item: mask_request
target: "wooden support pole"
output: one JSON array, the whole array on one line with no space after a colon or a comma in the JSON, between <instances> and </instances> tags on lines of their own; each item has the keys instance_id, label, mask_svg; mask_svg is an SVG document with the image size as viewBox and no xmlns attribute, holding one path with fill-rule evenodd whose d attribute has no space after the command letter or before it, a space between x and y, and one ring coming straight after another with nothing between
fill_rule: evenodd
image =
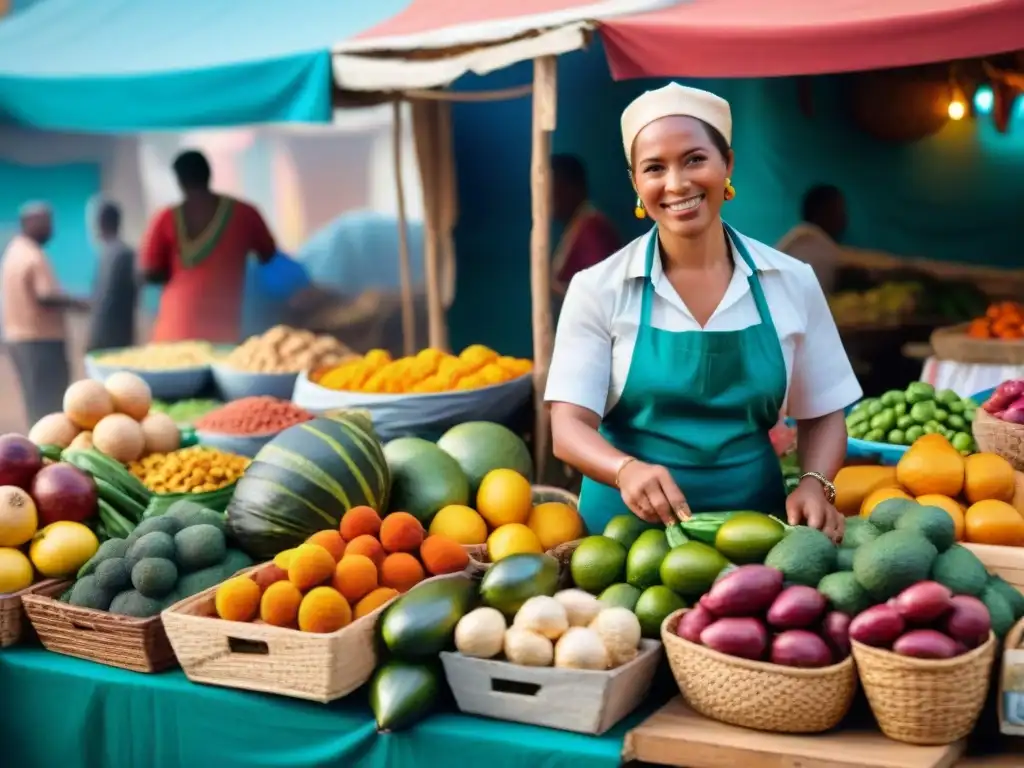
<instances>
[{"instance_id":1,"label":"wooden support pole","mask_svg":"<svg viewBox=\"0 0 1024 768\"><path fill-rule=\"evenodd\" d=\"M393 103L393 156L397 201L398 234L401 300L401 312L403 335L403 352L407 357L416 353L415 309L410 261L402 166L402 102L396 99Z\"/></svg>"},{"instance_id":2,"label":"wooden support pole","mask_svg":"<svg viewBox=\"0 0 1024 768\"><path fill-rule=\"evenodd\" d=\"M551 306L550 265L551 180L550 175L551 134L556 127L557 87L557 71L556 56L546 56L534 60L531 173L530 177L532 224L530 244L531 288L532 309L534 402L536 411L534 440L536 476L542 483L550 450L550 418L544 403L544 393L553 346L554 334Z\"/></svg>"}]
</instances>

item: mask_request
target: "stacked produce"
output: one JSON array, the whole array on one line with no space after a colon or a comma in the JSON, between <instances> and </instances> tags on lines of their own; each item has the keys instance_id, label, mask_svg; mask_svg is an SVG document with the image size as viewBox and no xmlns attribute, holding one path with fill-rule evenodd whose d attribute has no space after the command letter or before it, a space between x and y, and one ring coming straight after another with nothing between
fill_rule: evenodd
<instances>
[{"instance_id":1,"label":"stacked produce","mask_svg":"<svg viewBox=\"0 0 1024 768\"><path fill-rule=\"evenodd\" d=\"M202 431L221 434L241 436L246 435L260 435L279 432L292 426L312 420L314 415L288 401L268 396L256 396L243 398L228 403L199 417L195 422L195 428Z\"/></svg>"},{"instance_id":2,"label":"stacked produce","mask_svg":"<svg viewBox=\"0 0 1024 768\"><path fill-rule=\"evenodd\" d=\"M993 453L977 453L964 457L942 436L933 434L920 438L901 458L896 467L845 467L836 476L837 508L845 514L868 517L884 503L897 500L907 503L914 501L923 506L940 509L953 520L956 541L1024 547L1024 475L1014 470L1007 460Z\"/></svg>"},{"instance_id":3,"label":"stacked produce","mask_svg":"<svg viewBox=\"0 0 1024 768\"><path fill-rule=\"evenodd\" d=\"M612 669L633 660L638 655L641 639L641 628L638 618L627 608L604 604L588 593L575 589L559 591L552 596L539 595L528 598L514 615L511 626L507 626L505 617L498 609L487 606L480 607L465 615L456 626L454 639L457 650L464 655L477 658L492 659L502 655L509 663L531 666L595 670Z\"/></svg>"},{"instance_id":4,"label":"stacked produce","mask_svg":"<svg viewBox=\"0 0 1024 768\"><path fill-rule=\"evenodd\" d=\"M532 361L503 356L483 345L471 345L462 351L457 357L433 348L425 349L413 356L393 360L386 350L372 350L361 357L346 361L314 375L313 381L326 389L371 393L432 393L476 389L503 383L526 374L532 370Z\"/></svg>"},{"instance_id":5,"label":"stacked produce","mask_svg":"<svg viewBox=\"0 0 1024 768\"><path fill-rule=\"evenodd\" d=\"M838 325L861 325L897 324L915 315L923 288L918 282L902 281L892 281L864 291L842 291L829 296L829 306Z\"/></svg>"},{"instance_id":6,"label":"stacked produce","mask_svg":"<svg viewBox=\"0 0 1024 768\"><path fill-rule=\"evenodd\" d=\"M80 380L70 385L64 395L62 412L47 415L38 421L29 432L29 439L38 445L83 448L95 447L107 455L126 464L153 453L161 453L177 449L181 443L181 434L175 421L166 414L151 410L152 397L149 385L139 377L129 372L118 372L111 375L102 383L90 379Z\"/></svg>"},{"instance_id":7,"label":"stacked produce","mask_svg":"<svg viewBox=\"0 0 1024 768\"><path fill-rule=\"evenodd\" d=\"M977 404L968 398L962 398L951 390L936 391L931 385L924 382L912 382L905 391L893 390L885 393L879 398L868 398L858 403L846 418L848 434L852 437L869 441L909 446L924 434L939 434L947 438L964 456L976 450L971 428Z\"/></svg>"},{"instance_id":8,"label":"stacked produce","mask_svg":"<svg viewBox=\"0 0 1024 768\"><path fill-rule=\"evenodd\" d=\"M278 325L262 334L251 337L219 361L227 367L243 372L277 374L296 373L306 370L313 370L338 365L355 354L333 336L317 335L309 331Z\"/></svg>"},{"instance_id":9,"label":"stacked produce","mask_svg":"<svg viewBox=\"0 0 1024 768\"><path fill-rule=\"evenodd\" d=\"M991 339L1016 341L1024 338L1024 304L1013 301L1001 301L990 304L983 317L977 317L970 322L966 333L970 338L981 339Z\"/></svg>"},{"instance_id":10,"label":"stacked produce","mask_svg":"<svg viewBox=\"0 0 1024 768\"><path fill-rule=\"evenodd\" d=\"M190 341L156 343L98 354L94 358L97 363L104 366L149 371L161 371L205 367L214 361L216 354L214 346L206 342Z\"/></svg>"},{"instance_id":11,"label":"stacked produce","mask_svg":"<svg viewBox=\"0 0 1024 768\"><path fill-rule=\"evenodd\" d=\"M151 406L151 411L167 414L177 425L191 426L202 416L222 406L223 402L216 400L199 398L182 400L168 404L159 400L154 400Z\"/></svg>"},{"instance_id":12,"label":"stacked produce","mask_svg":"<svg viewBox=\"0 0 1024 768\"><path fill-rule=\"evenodd\" d=\"M62 595L61 600L77 606L140 618L155 616L165 607L220 583L240 570L252 566L252 560L241 551L229 547L224 531L224 518L222 514L189 502L178 502L164 515L144 520L126 537L108 539L81 568L73 585Z\"/></svg>"},{"instance_id":13,"label":"stacked produce","mask_svg":"<svg viewBox=\"0 0 1024 768\"><path fill-rule=\"evenodd\" d=\"M356 507L345 513L338 530L323 530L311 536L306 542L275 557L273 564L249 576L240 576L224 582L216 592L216 610L221 619L235 621L254 621L316 633L331 633L370 613L400 594L407 592L427 577L458 572L465 568L469 558L457 543L440 536L427 536L418 521L408 514L397 512L381 518L371 507Z\"/></svg>"},{"instance_id":14,"label":"stacked produce","mask_svg":"<svg viewBox=\"0 0 1024 768\"><path fill-rule=\"evenodd\" d=\"M270 559L282 551L296 546L318 531L327 528L337 529L344 514L353 507L366 506L379 512L387 512L390 487L390 475L381 445L365 412L339 412L288 428L276 436L259 451L239 480L227 508L229 529L242 548L257 560Z\"/></svg>"},{"instance_id":15,"label":"stacked produce","mask_svg":"<svg viewBox=\"0 0 1024 768\"><path fill-rule=\"evenodd\" d=\"M1024 379L1014 379L1001 383L983 405L985 411L1001 421L1017 424L1024 424Z\"/></svg>"}]
</instances>

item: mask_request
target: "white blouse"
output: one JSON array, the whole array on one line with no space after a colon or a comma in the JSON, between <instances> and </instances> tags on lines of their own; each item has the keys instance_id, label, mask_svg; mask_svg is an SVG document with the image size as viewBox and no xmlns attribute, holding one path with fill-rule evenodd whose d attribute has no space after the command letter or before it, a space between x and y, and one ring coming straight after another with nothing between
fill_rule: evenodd
<instances>
[{"instance_id":1,"label":"white blouse","mask_svg":"<svg viewBox=\"0 0 1024 768\"><path fill-rule=\"evenodd\" d=\"M560 313L545 396L546 401L572 403L604 416L619 399L626 383L639 326L646 250L652 230L595 266L577 273L570 282ZM795 419L813 419L844 408L860 399L863 393L845 351L824 294L811 267L764 244L741 235L754 263L781 345L787 373L786 414ZM703 330L713 332L741 330L761 322L748 281L751 271L734 246L735 270L723 298ZM673 331L702 331L699 325L663 273L660 258L654 258L651 277L655 289L650 320L655 328Z\"/></svg>"}]
</instances>

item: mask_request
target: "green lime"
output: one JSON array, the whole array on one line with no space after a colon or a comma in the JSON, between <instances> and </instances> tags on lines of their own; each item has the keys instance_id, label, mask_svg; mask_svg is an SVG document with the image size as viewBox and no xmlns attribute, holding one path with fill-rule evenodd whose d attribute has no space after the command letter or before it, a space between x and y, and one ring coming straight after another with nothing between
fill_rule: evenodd
<instances>
[{"instance_id":1,"label":"green lime","mask_svg":"<svg viewBox=\"0 0 1024 768\"><path fill-rule=\"evenodd\" d=\"M637 601L634 611L640 622L643 636L650 639L660 639L660 628L666 617L677 610L687 607L685 601L668 587L663 585L657 585L644 590Z\"/></svg>"},{"instance_id":2,"label":"green lime","mask_svg":"<svg viewBox=\"0 0 1024 768\"><path fill-rule=\"evenodd\" d=\"M761 563L767 554L785 535L785 529L779 521L765 514L754 512L740 512L728 519L718 530L715 540L715 548L730 561L738 564ZM682 594L691 594L684 590L676 589Z\"/></svg>"},{"instance_id":3,"label":"green lime","mask_svg":"<svg viewBox=\"0 0 1024 768\"><path fill-rule=\"evenodd\" d=\"M671 550L666 556L659 571L661 582L678 594L696 599L710 588L718 574L729 564L725 557L714 548L700 542L690 541Z\"/></svg>"},{"instance_id":4,"label":"green lime","mask_svg":"<svg viewBox=\"0 0 1024 768\"><path fill-rule=\"evenodd\" d=\"M590 536L582 540L571 557L570 570L574 584L581 589L596 594L622 579L626 561L626 549L616 540L602 536Z\"/></svg>"},{"instance_id":5,"label":"green lime","mask_svg":"<svg viewBox=\"0 0 1024 768\"><path fill-rule=\"evenodd\" d=\"M923 427L915 425L910 427L905 430L905 437L908 445L912 444L924 434Z\"/></svg>"},{"instance_id":6,"label":"green lime","mask_svg":"<svg viewBox=\"0 0 1024 768\"><path fill-rule=\"evenodd\" d=\"M602 535L617 541L628 550L642 533L652 527L631 513L614 517L607 524Z\"/></svg>"},{"instance_id":7,"label":"green lime","mask_svg":"<svg viewBox=\"0 0 1024 768\"><path fill-rule=\"evenodd\" d=\"M906 443L905 432L900 429L892 429L887 436L887 442L896 445L903 445Z\"/></svg>"},{"instance_id":8,"label":"green lime","mask_svg":"<svg viewBox=\"0 0 1024 768\"><path fill-rule=\"evenodd\" d=\"M871 418L870 424L871 430L879 430L887 432L895 427L897 418L894 412L887 409L876 415Z\"/></svg>"},{"instance_id":9,"label":"green lime","mask_svg":"<svg viewBox=\"0 0 1024 768\"><path fill-rule=\"evenodd\" d=\"M642 591L626 583L618 583L609 587L602 592L599 597L600 601L610 606L626 608L633 612Z\"/></svg>"},{"instance_id":10,"label":"green lime","mask_svg":"<svg viewBox=\"0 0 1024 768\"><path fill-rule=\"evenodd\" d=\"M862 439L869 442L883 442L885 437L885 432L880 429L871 429L863 435Z\"/></svg>"},{"instance_id":11,"label":"green lime","mask_svg":"<svg viewBox=\"0 0 1024 768\"><path fill-rule=\"evenodd\" d=\"M945 423L949 416L949 412L942 408L936 408L934 412L934 419L941 423Z\"/></svg>"},{"instance_id":12,"label":"green lime","mask_svg":"<svg viewBox=\"0 0 1024 768\"><path fill-rule=\"evenodd\" d=\"M651 529L643 532L629 549L626 562L626 582L640 589L645 589L660 583L659 569L666 555L670 550L665 529Z\"/></svg>"}]
</instances>

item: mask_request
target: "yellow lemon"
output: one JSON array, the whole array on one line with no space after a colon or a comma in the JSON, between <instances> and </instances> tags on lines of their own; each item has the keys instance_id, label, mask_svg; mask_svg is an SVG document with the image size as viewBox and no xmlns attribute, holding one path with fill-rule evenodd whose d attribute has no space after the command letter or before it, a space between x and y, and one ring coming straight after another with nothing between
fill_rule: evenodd
<instances>
[{"instance_id":1,"label":"yellow lemon","mask_svg":"<svg viewBox=\"0 0 1024 768\"><path fill-rule=\"evenodd\" d=\"M37 509L33 500L24 490L13 486L2 486L0 490L0 547L17 547L29 541L36 532L38 523Z\"/></svg>"},{"instance_id":2,"label":"yellow lemon","mask_svg":"<svg viewBox=\"0 0 1024 768\"><path fill-rule=\"evenodd\" d=\"M34 579L34 573L32 565L28 558L19 550L5 547L0 549L0 595L19 591L26 588L32 584Z\"/></svg>"},{"instance_id":3,"label":"yellow lemon","mask_svg":"<svg viewBox=\"0 0 1024 768\"><path fill-rule=\"evenodd\" d=\"M29 551L29 558L40 574L47 578L61 578L74 575L96 552L100 544L94 532L83 524L69 521L58 521L45 527L33 538Z\"/></svg>"},{"instance_id":4,"label":"yellow lemon","mask_svg":"<svg viewBox=\"0 0 1024 768\"><path fill-rule=\"evenodd\" d=\"M519 523L512 523L498 527L487 539L488 555L493 563L511 555L525 553L542 554L544 550L536 534L526 525Z\"/></svg>"},{"instance_id":5,"label":"yellow lemon","mask_svg":"<svg viewBox=\"0 0 1024 768\"><path fill-rule=\"evenodd\" d=\"M532 507L532 491L529 481L516 471L509 469L496 469L487 473L481 481L477 494L477 510L492 529L511 523L526 523Z\"/></svg>"},{"instance_id":6,"label":"yellow lemon","mask_svg":"<svg viewBox=\"0 0 1024 768\"><path fill-rule=\"evenodd\" d=\"M549 550L561 544L580 538L583 533L583 526L582 521L577 511L569 505L558 502L547 502L535 506L529 516L526 524L537 536L544 550Z\"/></svg>"},{"instance_id":7,"label":"yellow lemon","mask_svg":"<svg viewBox=\"0 0 1024 768\"><path fill-rule=\"evenodd\" d=\"M476 545L485 543L487 539L488 529L485 521L477 512L468 506L453 504L440 509L431 522L429 528L429 535L442 535L464 545Z\"/></svg>"}]
</instances>

